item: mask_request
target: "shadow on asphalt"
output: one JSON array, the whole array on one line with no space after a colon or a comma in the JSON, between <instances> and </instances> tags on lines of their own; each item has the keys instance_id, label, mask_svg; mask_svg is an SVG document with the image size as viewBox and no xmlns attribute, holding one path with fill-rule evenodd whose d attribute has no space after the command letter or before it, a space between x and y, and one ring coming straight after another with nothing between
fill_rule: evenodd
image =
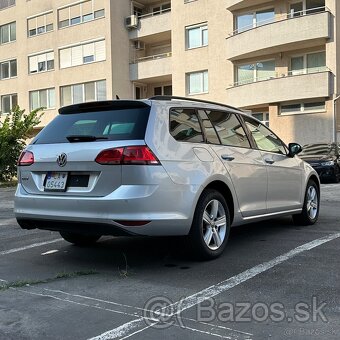
<instances>
[{"instance_id":1,"label":"shadow on asphalt","mask_svg":"<svg viewBox=\"0 0 340 340\"><path fill-rule=\"evenodd\" d=\"M71 266L91 266L95 268L105 270L107 269L118 268L123 271L127 268L153 268L157 267L176 268L183 270L190 269L190 266L196 266L199 262L193 259L190 253L188 245L184 238L176 237L103 237L96 245L89 247L79 247L68 244L62 247L64 248L56 255L55 261L67 262ZM253 252L269 238L278 238L279 235L287 232L287 229L293 230L305 228L293 225L292 219L288 217L236 227L232 228L226 251L222 254L221 259L233 256L241 251Z\"/></svg>"}]
</instances>

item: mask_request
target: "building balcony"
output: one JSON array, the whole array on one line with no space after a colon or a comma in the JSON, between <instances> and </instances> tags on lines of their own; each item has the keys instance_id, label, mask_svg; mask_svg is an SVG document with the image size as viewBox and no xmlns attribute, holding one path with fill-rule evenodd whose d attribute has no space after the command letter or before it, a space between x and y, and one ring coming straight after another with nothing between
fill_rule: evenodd
<instances>
[{"instance_id":1,"label":"building balcony","mask_svg":"<svg viewBox=\"0 0 340 340\"><path fill-rule=\"evenodd\" d=\"M143 81L152 78L157 78L166 76L171 75L172 71L172 52L165 53L156 55L148 56L142 58L136 59L134 63L130 64L130 81Z\"/></svg>"},{"instance_id":2,"label":"building balcony","mask_svg":"<svg viewBox=\"0 0 340 340\"><path fill-rule=\"evenodd\" d=\"M276 21L243 31L239 33L234 32L227 38L226 43L227 58L231 61L250 57L254 57L302 48L307 48L317 46L323 44L330 38L331 32L331 15L327 10L319 13L308 14L291 18L288 13L275 19Z\"/></svg>"},{"instance_id":3,"label":"building balcony","mask_svg":"<svg viewBox=\"0 0 340 340\"><path fill-rule=\"evenodd\" d=\"M266 0L228 0L226 1L227 5L227 9L230 11L233 11L243 9L248 7L262 5L267 3L271 3L274 1Z\"/></svg>"},{"instance_id":4,"label":"building balcony","mask_svg":"<svg viewBox=\"0 0 340 340\"><path fill-rule=\"evenodd\" d=\"M281 76L281 77L264 80L241 85L237 85L227 89L227 98L226 102L230 105L237 107L247 108L260 105L268 105L272 103L291 101L295 101L304 99L321 98L325 98L331 96L333 92L333 77L331 71L324 71L322 72L305 74Z\"/></svg>"},{"instance_id":5,"label":"building balcony","mask_svg":"<svg viewBox=\"0 0 340 340\"><path fill-rule=\"evenodd\" d=\"M144 15L139 16L138 20L137 27L129 30L129 39L138 39L149 35L153 35L164 32L171 31L171 10L149 13Z\"/></svg>"}]
</instances>

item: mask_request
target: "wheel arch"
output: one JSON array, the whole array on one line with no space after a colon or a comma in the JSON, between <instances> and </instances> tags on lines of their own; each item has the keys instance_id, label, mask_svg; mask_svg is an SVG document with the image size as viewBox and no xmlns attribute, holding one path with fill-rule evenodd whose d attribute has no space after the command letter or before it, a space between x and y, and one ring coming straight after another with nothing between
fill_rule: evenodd
<instances>
[{"instance_id":1,"label":"wheel arch","mask_svg":"<svg viewBox=\"0 0 340 340\"><path fill-rule=\"evenodd\" d=\"M208 189L212 189L217 191L221 193L224 197L227 203L229 209L230 219L230 223L231 225L234 219L234 211L235 207L234 200L232 193L230 189L226 183L220 180L215 180L206 185L206 186L202 191L200 195L204 194L202 193Z\"/></svg>"},{"instance_id":2,"label":"wheel arch","mask_svg":"<svg viewBox=\"0 0 340 340\"><path fill-rule=\"evenodd\" d=\"M305 186L307 187L307 185L309 181L309 180L313 180L317 185L319 190L320 190L320 181L318 176L314 174L311 174L311 175L308 179Z\"/></svg>"}]
</instances>

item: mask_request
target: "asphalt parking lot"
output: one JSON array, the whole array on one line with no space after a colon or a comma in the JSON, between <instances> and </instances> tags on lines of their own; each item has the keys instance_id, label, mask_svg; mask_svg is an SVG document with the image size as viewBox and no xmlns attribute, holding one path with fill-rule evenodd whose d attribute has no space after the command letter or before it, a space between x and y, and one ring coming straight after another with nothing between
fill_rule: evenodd
<instances>
[{"instance_id":1,"label":"asphalt parking lot","mask_svg":"<svg viewBox=\"0 0 340 340\"><path fill-rule=\"evenodd\" d=\"M340 185L327 184L322 186L322 199L319 223L311 227L296 227L289 217L233 228L227 249L219 259L203 263L191 261L187 254L181 251L179 239L163 238L102 238L96 246L80 248L71 245L60 239L59 234L45 231L22 231L13 218L13 201L14 189L0 189L0 339L219 339L340 339Z\"/></svg>"}]
</instances>

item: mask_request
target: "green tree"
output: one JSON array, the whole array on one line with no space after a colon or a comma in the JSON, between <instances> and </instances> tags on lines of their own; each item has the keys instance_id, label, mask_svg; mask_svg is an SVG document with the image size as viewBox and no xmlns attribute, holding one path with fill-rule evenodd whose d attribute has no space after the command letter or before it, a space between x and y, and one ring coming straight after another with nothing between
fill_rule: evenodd
<instances>
[{"instance_id":1,"label":"green tree","mask_svg":"<svg viewBox=\"0 0 340 340\"><path fill-rule=\"evenodd\" d=\"M22 151L26 145L26 140L32 136L33 128L40 123L42 114L42 108L37 109L27 114L18 105L12 109L10 113L6 115L0 115L0 181L10 181L16 174L17 161Z\"/></svg>"}]
</instances>

